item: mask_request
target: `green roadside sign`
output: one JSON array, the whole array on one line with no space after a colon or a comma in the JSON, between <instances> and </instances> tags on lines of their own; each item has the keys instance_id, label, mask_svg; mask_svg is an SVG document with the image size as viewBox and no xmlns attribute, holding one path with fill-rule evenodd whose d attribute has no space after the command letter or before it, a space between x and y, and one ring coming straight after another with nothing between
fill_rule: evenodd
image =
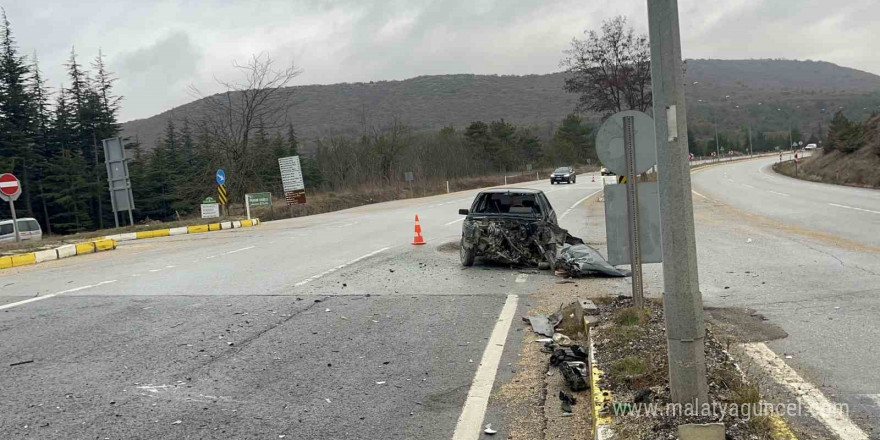
<instances>
[{"instance_id":1,"label":"green roadside sign","mask_svg":"<svg viewBox=\"0 0 880 440\"><path fill-rule=\"evenodd\" d=\"M247 195L248 204L253 207L260 206L271 206L271 192L263 192L261 193L253 193Z\"/></svg>"},{"instance_id":2,"label":"green roadside sign","mask_svg":"<svg viewBox=\"0 0 880 440\"><path fill-rule=\"evenodd\" d=\"M217 203L215 199L213 197L209 196L202 201L202 204L210 204Z\"/></svg>"}]
</instances>

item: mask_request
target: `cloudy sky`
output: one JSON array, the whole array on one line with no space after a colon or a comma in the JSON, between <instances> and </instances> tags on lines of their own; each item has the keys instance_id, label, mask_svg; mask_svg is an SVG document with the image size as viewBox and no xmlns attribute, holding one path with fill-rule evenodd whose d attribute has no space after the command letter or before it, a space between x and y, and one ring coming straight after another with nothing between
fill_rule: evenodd
<instances>
[{"instance_id":1,"label":"cloudy sky","mask_svg":"<svg viewBox=\"0 0 880 440\"><path fill-rule=\"evenodd\" d=\"M295 85L401 79L428 74L465 73L492 74L524 74L557 72L561 54L573 36L600 25L601 21L618 14L627 15L638 31L648 32L645 0L403 0L201 0L1 0L22 53L38 55L43 73L56 88L66 81L63 67L73 46L85 65L102 49L109 67L118 76L117 92L124 96L121 121L144 118L194 99L187 91L190 84L209 94L220 90L213 78L234 79L232 63L258 53L270 55L282 66L293 62L303 70ZM875 0L679 0L683 53L686 58L780 58L821 60L880 74L880 58L875 55L880 33L880 10Z\"/></svg>"}]
</instances>

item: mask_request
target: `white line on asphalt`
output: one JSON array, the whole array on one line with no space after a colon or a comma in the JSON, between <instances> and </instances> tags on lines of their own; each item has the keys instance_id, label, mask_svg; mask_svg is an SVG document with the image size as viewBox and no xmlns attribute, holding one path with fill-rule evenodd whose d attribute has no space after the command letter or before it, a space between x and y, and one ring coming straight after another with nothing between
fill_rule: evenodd
<instances>
[{"instance_id":1,"label":"white line on asphalt","mask_svg":"<svg viewBox=\"0 0 880 440\"><path fill-rule=\"evenodd\" d=\"M301 286L348 266L387 250L390 248L386 247L364 255L348 262L335 267L321 273L308 278L295 284L296 287Z\"/></svg>"},{"instance_id":2,"label":"white line on asphalt","mask_svg":"<svg viewBox=\"0 0 880 440\"><path fill-rule=\"evenodd\" d=\"M46 299L54 297L62 294L75 292L99 286L112 283L117 282L117 280L109 280L100 282L94 285L88 285L61 291L55 293L37 297L31 298L25 300L7 304L0 306L0 310L8 309L14 307L21 305Z\"/></svg>"},{"instance_id":3,"label":"white line on asphalt","mask_svg":"<svg viewBox=\"0 0 880 440\"><path fill-rule=\"evenodd\" d=\"M255 248L255 246L250 246L248 247L247 247L230 251L226 252L227 255Z\"/></svg>"},{"instance_id":4,"label":"white line on asphalt","mask_svg":"<svg viewBox=\"0 0 880 440\"><path fill-rule=\"evenodd\" d=\"M148 271L152 273L158 272L164 269L152 269L150 270Z\"/></svg>"},{"instance_id":5,"label":"white line on asphalt","mask_svg":"<svg viewBox=\"0 0 880 440\"><path fill-rule=\"evenodd\" d=\"M787 197L788 197L791 195L784 193L771 190L768 190L768 192L782 196Z\"/></svg>"},{"instance_id":6,"label":"white line on asphalt","mask_svg":"<svg viewBox=\"0 0 880 440\"><path fill-rule=\"evenodd\" d=\"M709 198L696 191L692 190L692 193L696 195L705 199L707 199Z\"/></svg>"},{"instance_id":7,"label":"white line on asphalt","mask_svg":"<svg viewBox=\"0 0 880 440\"><path fill-rule=\"evenodd\" d=\"M742 186L752 189L755 189L755 187L747 184L742 184Z\"/></svg>"},{"instance_id":8,"label":"white line on asphalt","mask_svg":"<svg viewBox=\"0 0 880 440\"><path fill-rule=\"evenodd\" d=\"M570 212L583 202L596 194L597 194L603 190L601 189L600 189L584 197L576 202L562 214L559 218L560 220L570 213Z\"/></svg>"},{"instance_id":9,"label":"white line on asphalt","mask_svg":"<svg viewBox=\"0 0 880 440\"><path fill-rule=\"evenodd\" d=\"M781 385L789 389L803 405L808 407L810 414L840 438L851 440L868 440L868 436L857 426L850 419L838 406L830 401L817 387L806 381L793 369L782 360L765 343L749 343L743 345L744 352L757 363Z\"/></svg>"},{"instance_id":10,"label":"white line on asphalt","mask_svg":"<svg viewBox=\"0 0 880 440\"><path fill-rule=\"evenodd\" d=\"M452 438L454 440L477 440L482 432L481 427L485 414L499 364L504 348L510 326L517 308L518 300L517 295L508 295L499 317L492 332L475 375Z\"/></svg>"},{"instance_id":11,"label":"white line on asphalt","mask_svg":"<svg viewBox=\"0 0 880 440\"><path fill-rule=\"evenodd\" d=\"M828 203L829 205L842 208L849 209L866 212L876 214L880 214L880 211L876 211L867 209L843 205L832 203Z\"/></svg>"},{"instance_id":12,"label":"white line on asphalt","mask_svg":"<svg viewBox=\"0 0 880 440\"><path fill-rule=\"evenodd\" d=\"M448 226L462 221L466 218L465 217L461 217L463 218L460 218L450 222L444 224L444 226Z\"/></svg>"}]
</instances>

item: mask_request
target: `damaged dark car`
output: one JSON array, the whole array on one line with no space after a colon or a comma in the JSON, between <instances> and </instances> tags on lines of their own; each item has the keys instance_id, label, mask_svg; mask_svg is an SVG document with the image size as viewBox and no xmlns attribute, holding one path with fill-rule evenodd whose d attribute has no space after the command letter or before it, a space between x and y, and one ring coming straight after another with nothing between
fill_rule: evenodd
<instances>
[{"instance_id":1,"label":"damaged dark car","mask_svg":"<svg viewBox=\"0 0 880 440\"><path fill-rule=\"evenodd\" d=\"M493 261L522 266L545 266L571 276L584 276L592 274L601 274L607 276L626 276L626 273L613 267L594 249L558 226L556 214L543 191L532 189L511 189L505 188L482 191L476 197L470 209L460 209L459 213L467 216L463 223L460 247L460 258L462 266L472 266L478 256Z\"/></svg>"},{"instance_id":2,"label":"damaged dark car","mask_svg":"<svg viewBox=\"0 0 880 440\"><path fill-rule=\"evenodd\" d=\"M504 188L482 191L476 197L470 209L460 209L459 213L467 216L463 223L460 251L461 263L465 266L472 266L477 256L505 263L530 266L537 266L542 262L548 262L552 266L555 261L557 245L562 245L568 236L567 231L558 227L556 215L545 194L541 190Z\"/></svg>"}]
</instances>

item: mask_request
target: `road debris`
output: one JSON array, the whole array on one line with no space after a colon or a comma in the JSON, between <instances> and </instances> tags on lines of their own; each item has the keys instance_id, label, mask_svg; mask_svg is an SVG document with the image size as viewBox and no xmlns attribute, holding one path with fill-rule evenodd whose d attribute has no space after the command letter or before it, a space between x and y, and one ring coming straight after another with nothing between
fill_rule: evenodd
<instances>
[{"instance_id":1,"label":"road debris","mask_svg":"<svg viewBox=\"0 0 880 440\"><path fill-rule=\"evenodd\" d=\"M534 315L530 315L525 318L530 324L534 332L541 335L552 337L554 333L554 327L557 322L551 322L549 317L544 315L536 314Z\"/></svg>"},{"instance_id":2,"label":"road debris","mask_svg":"<svg viewBox=\"0 0 880 440\"><path fill-rule=\"evenodd\" d=\"M587 374L587 368L585 363L581 361L573 361L569 362L564 362L562 368L563 377L566 384L573 391L580 391L588 389Z\"/></svg>"},{"instance_id":3,"label":"road debris","mask_svg":"<svg viewBox=\"0 0 880 440\"><path fill-rule=\"evenodd\" d=\"M605 260L598 251L585 244L579 239L580 243L564 245L559 253L555 266L557 271L563 272L574 277L579 277L600 274L616 277L623 277L628 275L624 272L617 269Z\"/></svg>"},{"instance_id":4,"label":"road debris","mask_svg":"<svg viewBox=\"0 0 880 440\"><path fill-rule=\"evenodd\" d=\"M569 414L573 412L571 407L576 404L578 400L574 396L570 394L560 390L558 395L561 402L561 410L565 413Z\"/></svg>"},{"instance_id":5,"label":"road debris","mask_svg":"<svg viewBox=\"0 0 880 440\"><path fill-rule=\"evenodd\" d=\"M491 428L491 423L489 424L487 424L483 432L488 435L493 435L497 433L498 431Z\"/></svg>"},{"instance_id":6,"label":"road debris","mask_svg":"<svg viewBox=\"0 0 880 440\"><path fill-rule=\"evenodd\" d=\"M22 365L32 363L35 361L32 359L30 360L28 360L16 362L9 364L10 367Z\"/></svg>"},{"instance_id":7,"label":"road debris","mask_svg":"<svg viewBox=\"0 0 880 440\"><path fill-rule=\"evenodd\" d=\"M556 333L554 334L553 335L553 342L560 346L565 347L569 347L572 343L571 339L567 336L561 333Z\"/></svg>"}]
</instances>

